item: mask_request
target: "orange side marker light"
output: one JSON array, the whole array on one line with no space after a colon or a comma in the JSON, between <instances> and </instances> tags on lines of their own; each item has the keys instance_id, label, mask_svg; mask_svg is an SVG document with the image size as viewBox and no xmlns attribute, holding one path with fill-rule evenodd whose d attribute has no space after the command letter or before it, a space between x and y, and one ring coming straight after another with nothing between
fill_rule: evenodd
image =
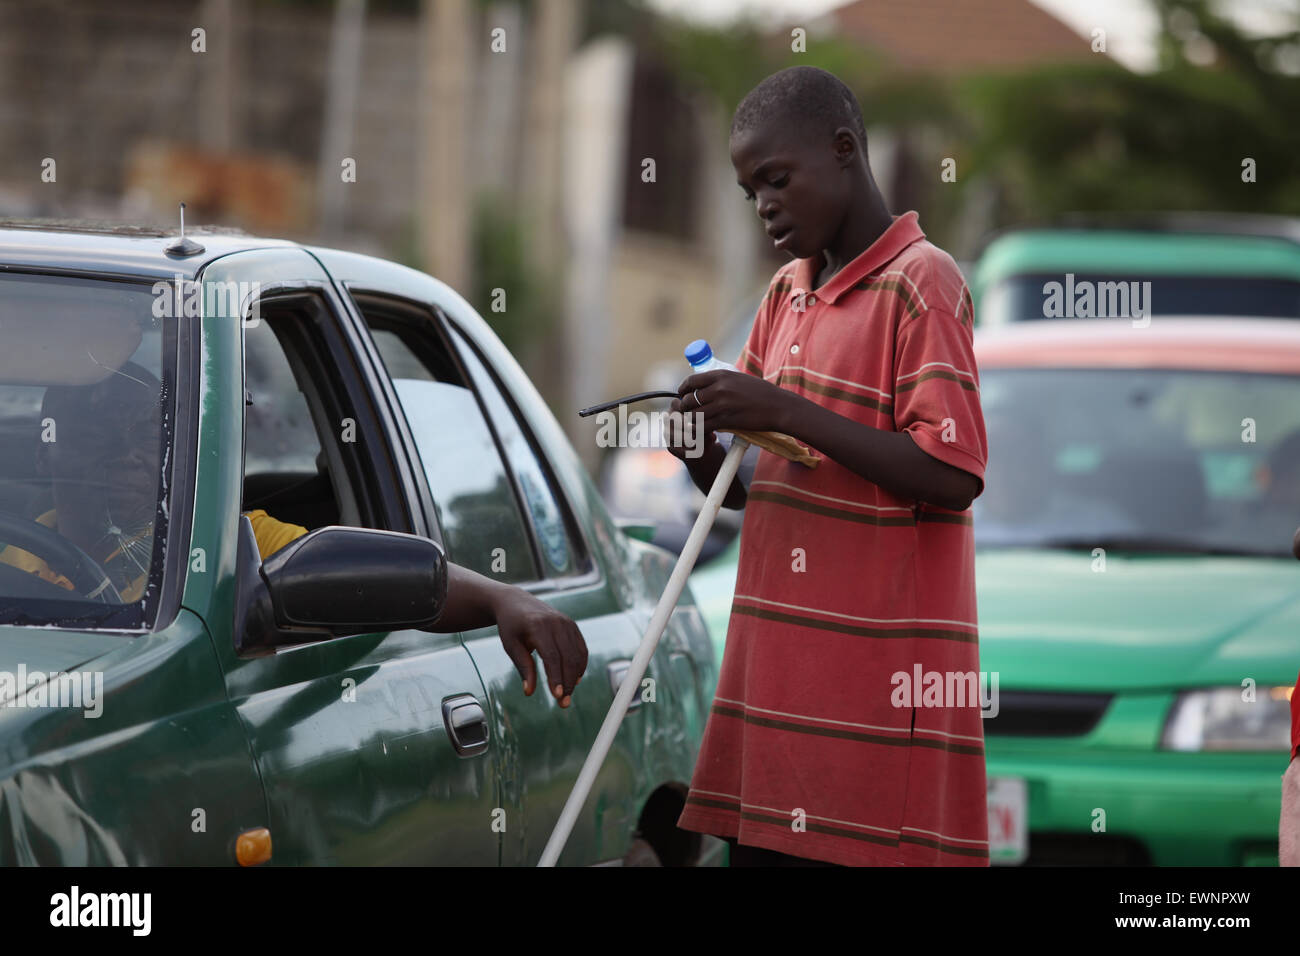
<instances>
[{"instance_id":1,"label":"orange side marker light","mask_svg":"<svg viewBox=\"0 0 1300 956\"><path fill-rule=\"evenodd\" d=\"M238 863L242 866L256 866L271 860L272 846L270 831L265 827L259 827L240 833L236 840L235 852Z\"/></svg>"}]
</instances>

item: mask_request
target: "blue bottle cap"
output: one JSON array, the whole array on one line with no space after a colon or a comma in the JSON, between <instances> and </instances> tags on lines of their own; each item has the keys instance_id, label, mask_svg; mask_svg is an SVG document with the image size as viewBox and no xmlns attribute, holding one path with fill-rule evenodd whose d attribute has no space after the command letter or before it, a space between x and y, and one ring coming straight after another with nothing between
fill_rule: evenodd
<instances>
[{"instance_id":1,"label":"blue bottle cap","mask_svg":"<svg viewBox=\"0 0 1300 956\"><path fill-rule=\"evenodd\" d=\"M687 346L684 353L687 360L692 366L702 364L710 360L713 356L711 348L707 340L700 339L692 342Z\"/></svg>"}]
</instances>

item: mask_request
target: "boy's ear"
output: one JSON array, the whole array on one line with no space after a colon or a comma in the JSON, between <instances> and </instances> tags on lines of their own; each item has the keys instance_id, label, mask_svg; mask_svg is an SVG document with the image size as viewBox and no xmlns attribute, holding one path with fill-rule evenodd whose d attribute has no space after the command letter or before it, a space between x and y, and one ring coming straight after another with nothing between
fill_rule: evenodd
<instances>
[{"instance_id":1,"label":"boy's ear","mask_svg":"<svg viewBox=\"0 0 1300 956\"><path fill-rule=\"evenodd\" d=\"M860 151L860 147L856 138L850 129L846 127L840 127L835 132L833 142L833 148L838 162L842 165L848 165L857 157Z\"/></svg>"}]
</instances>

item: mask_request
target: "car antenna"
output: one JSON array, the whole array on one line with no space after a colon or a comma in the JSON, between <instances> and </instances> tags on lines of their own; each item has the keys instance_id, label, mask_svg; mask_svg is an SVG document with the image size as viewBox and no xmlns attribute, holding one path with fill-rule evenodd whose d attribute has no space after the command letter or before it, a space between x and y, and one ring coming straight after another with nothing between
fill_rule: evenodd
<instances>
[{"instance_id":1,"label":"car antenna","mask_svg":"<svg viewBox=\"0 0 1300 956\"><path fill-rule=\"evenodd\" d=\"M206 248L191 239L185 237L184 230L184 212L186 203L182 201L180 205L180 238L164 249L165 253L169 256L176 258L183 258L193 256L204 252Z\"/></svg>"}]
</instances>

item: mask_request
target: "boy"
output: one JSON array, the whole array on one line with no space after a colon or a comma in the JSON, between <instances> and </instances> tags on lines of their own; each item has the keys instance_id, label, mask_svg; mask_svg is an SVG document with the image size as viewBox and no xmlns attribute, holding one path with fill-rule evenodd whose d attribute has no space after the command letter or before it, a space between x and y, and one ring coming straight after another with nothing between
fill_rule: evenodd
<instances>
[{"instance_id":1,"label":"boy","mask_svg":"<svg viewBox=\"0 0 1300 956\"><path fill-rule=\"evenodd\" d=\"M732 864L987 865L988 857L984 754L978 691L978 653L970 503L982 491L986 444L972 344L972 302L953 259L926 241L913 212L891 217L870 172L862 117L853 94L833 74L800 66L768 76L736 108L729 146L739 183L777 247L795 257L773 277L736 371L694 373L682 382L672 408L702 422L708 450L702 458L683 457L689 433L672 436L698 487L708 489L724 457L714 429L776 430L794 436L823 456L815 470L762 452L748 491L735 481L723 503L746 508L737 583L720 680L680 827L725 837L732 845Z\"/></svg>"}]
</instances>

